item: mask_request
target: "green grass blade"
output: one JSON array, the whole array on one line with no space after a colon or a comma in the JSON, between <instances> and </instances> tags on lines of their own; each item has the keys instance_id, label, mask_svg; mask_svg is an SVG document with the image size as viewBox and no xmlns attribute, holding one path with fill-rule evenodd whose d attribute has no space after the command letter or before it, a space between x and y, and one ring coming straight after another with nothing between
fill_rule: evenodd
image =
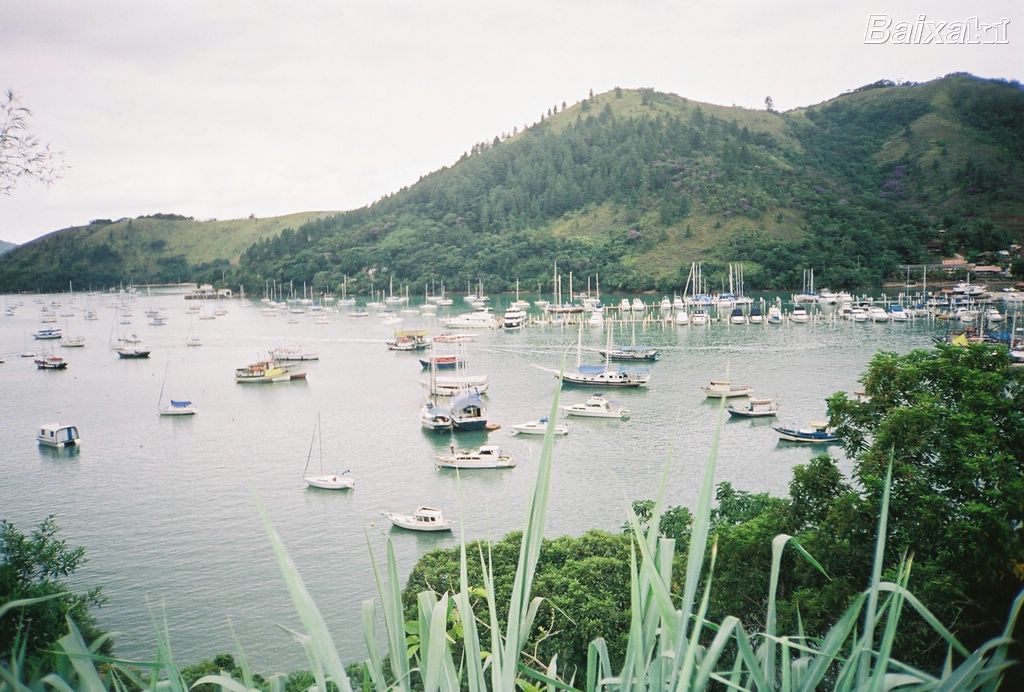
<instances>
[{"instance_id":1,"label":"green grass blade","mask_svg":"<svg viewBox=\"0 0 1024 692\"><path fill-rule=\"evenodd\" d=\"M273 548L274 553L294 606L301 622L311 638L318 660L322 661L327 673L342 692L351 692L351 685L326 624L307 589L294 563L291 559L264 508L260 504L259 511Z\"/></svg>"},{"instance_id":2,"label":"green grass blade","mask_svg":"<svg viewBox=\"0 0 1024 692\"><path fill-rule=\"evenodd\" d=\"M375 603L371 598L362 602L362 616L364 639L366 646L368 657L367 667L375 688L381 690L386 688L384 672L384 663L376 639L376 612Z\"/></svg>"},{"instance_id":3,"label":"green grass blade","mask_svg":"<svg viewBox=\"0 0 1024 692\"><path fill-rule=\"evenodd\" d=\"M889 463L887 469L879 515L878 527L869 593L864 615L863 643L857 656L858 660L857 681L858 686L865 684L869 676L872 663L872 657L863 653L871 650L874 639L874 632L879 594L878 586L881 581L881 575L884 564L884 555L887 536L887 526L889 505L890 501L894 453L891 449Z\"/></svg>"}]
</instances>

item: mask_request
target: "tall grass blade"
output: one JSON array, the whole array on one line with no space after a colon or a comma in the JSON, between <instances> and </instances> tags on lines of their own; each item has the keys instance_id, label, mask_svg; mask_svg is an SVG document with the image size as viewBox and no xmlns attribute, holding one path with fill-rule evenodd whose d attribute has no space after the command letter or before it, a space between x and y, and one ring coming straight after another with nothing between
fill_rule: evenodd
<instances>
[{"instance_id":1,"label":"tall grass blade","mask_svg":"<svg viewBox=\"0 0 1024 692\"><path fill-rule=\"evenodd\" d=\"M326 672L342 692L351 692L352 688L327 626L306 587L294 563L288 554L279 536L273 527L264 507L259 504L259 511L273 548L278 564L299 618L312 641L312 648L316 660L321 662Z\"/></svg>"},{"instance_id":2,"label":"tall grass blade","mask_svg":"<svg viewBox=\"0 0 1024 692\"><path fill-rule=\"evenodd\" d=\"M889 505L891 490L894 451L891 449L889 463L887 468L880 511L874 558L867 602L864 615L864 629L861 647L855 654L858 659L857 685L864 685L868 679L873 658L866 653L872 649L874 638L874 632L879 594L879 587L884 561Z\"/></svg>"},{"instance_id":3,"label":"tall grass blade","mask_svg":"<svg viewBox=\"0 0 1024 692\"><path fill-rule=\"evenodd\" d=\"M387 687L384 674L384 663L377 643L375 626L376 618L375 602L371 599L363 600L362 611L363 633L368 655L367 668L375 689L381 690Z\"/></svg>"},{"instance_id":4,"label":"tall grass blade","mask_svg":"<svg viewBox=\"0 0 1024 692\"><path fill-rule=\"evenodd\" d=\"M397 572L397 566L394 556L393 546L389 538L386 543L386 551L388 571L388 580L386 584L382 579L367 535L367 542L370 552L376 586L381 599L389 648L389 662L394 680L394 690L406 690L410 682L410 672L405 633L406 629L400 594L396 586L399 582Z\"/></svg>"},{"instance_id":5,"label":"tall grass blade","mask_svg":"<svg viewBox=\"0 0 1024 692\"><path fill-rule=\"evenodd\" d=\"M560 387L556 387L549 414L535 484L532 490L520 549L519 558L508 610L507 627L503 648L499 685L496 689L511 690L515 684L516 666L520 652L528 634L531 616L530 595L543 538L543 533L550 488L554 435L554 425L559 411Z\"/></svg>"}]
</instances>

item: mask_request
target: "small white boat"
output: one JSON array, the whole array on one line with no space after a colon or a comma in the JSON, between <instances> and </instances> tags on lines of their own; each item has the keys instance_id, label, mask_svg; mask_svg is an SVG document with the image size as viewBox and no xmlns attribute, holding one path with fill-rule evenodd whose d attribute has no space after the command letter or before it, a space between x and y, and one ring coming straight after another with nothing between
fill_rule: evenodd
<instances>
[{"instance_id":1,"label":"small white boat","mask_svg":"<svg viewBox=\"0 0 1024 692\"><path fill-rule=\"evenodd\" d=\"M80 348L85 346L85 336L79 336L73 337L67 336L61 339L60 344L61 347L69 348L76 347Z\"/></svg>"},{"instance_id":2,"label":"small white boat","mask_svg":"<svg viewBox=\"0 0 1024 692\"><path fill-rule=\"evenodd\" d=\"M178 400L170 399L167 404L158 406L158 413L162 416L177 416L194 415L199 411L193 402L188 400Z\"/></svg>"},{"instance_id":3,"label":"small white boat","mask_svg":"<svg viewBox=\"0 0 1024 692\"><path fill-rule=\"evenodd\" d=\"M726 407L730 415L736 417L746 417L750 418L759 417L773 417L777 415L778 407L777 403L774 399L768 398L752 398L743 405L731 404Z\"/></svg>"},{"instance_id":4,"label":"small white boat","mask_svg":"<svg viewBox=\"0 0 1024 692\"><path fill-rule=\"evenodd\" d=\"M634 312L643 312L646 310L646 306L642 300L638 298L633 298L631 305L631 310Z\"/></svg>"},{"instance_id":5,"label":"small white boat","mask_svg":"<svg viewBox=\"0 0 1024 692\"><path fill-rule=\"evenodd\" d=\"M77 426L54 423L40 425L36 438L39 444L59 448L80 444L80 438Z\"/></svg>"},{"instance_id":6,"label":"small white boat","mask_svg":"<svg viewBox=\"0 0 1024 692\"><path fill-rule=\"evenodd\" d=\"M733 385L730 380L711 380L709 384L701 387L707 398L728 398L745 396L749 396L753 390L751 386L747 385Z\"/></svg>"},{"instance_id":7,"label":"small white boat","mask_svg":"<svg viewBox=\"0 0 1024 692\"><path fill-rule=\"evenodd\" d=\"M676 310L675 315L675 323L678 325L688 325L690 321L689 313L685 309L685 307L681 307Z\"/></svg>"},{"instance_id":8,"label":"small white boat","mask_svg":"<svg viewBox=\"0 0 1024 692\"><path fill-rule=\"evenodd\" d=\"M805 323L809 321L809 316L806 309L800 305L796 305L790 313L789 318L791 322L798 323Z\"/></svg>"},{"instance_id":9,"label":"small white boat","mask_svg":"<svg viewBox=\"0 0 1024 692\"><path fill-rule=\"evenodd\" d=\"M538 419L519 424L511 425L512 434L523 434L544 435L549 427L549 418L546 416ZM554 435L566 435L569 431L568 424L555 422L551 425Z\"/></svg>"},{"instance_id":10,"label":"small white boat","mask_svg":"<svg viewBox=\"0 0 1024 692\"><path fill-rule=\"evenodd\" d=\"M331 490L353 489L355 485L355 479L348 475L348 470L338 473L325 473L323 469L322 439L319 413L318 415L310 447L303 473L303 479L309 487ZM314 443L316 443L319 451L320 475L307 474L310 462Z\"/></svg>"},{"instance_id":11,"label":"small white boat","mask_svg":"<svg viewBox=\"0 0 1024 692\"><path fill-rule=\"evenodd\" d=\"M873 322L889 322L889 314L884 307L878 306L870 306L867 312L869 320Z\"/></svg>"},{"instance_id":12,"label":"small white boat","mask_svg":"<svg viewBox=\"0 0 1024 692\"><path fill-rule=\"evenodd\" d=\"M707 312L701 309L698 309L691 314L690 323L695 326L701 326L707 324L709 320L709 316Z\"/></svg>"},{"instance_id":13,"label":"small white boat","mask_svg":"<svg viewBox=\"0 0 1024 692\"><path fill-rule=\"evenodd\" d=\"M60 339L62 336L62 332L60 328L46 328L48 329L43 329L33 332L33 338L39 340Z\"/></svg>"},{"instance_id":14,"label":"small white boat","mask_svg":"<svg viewBox=\"0 0 1024 692\"><path fill-rule=\"evenodd\" d=\"M449 410L445 408L437 406L434 401L429 400L421 407L420 414L421 427L425 430L433 432L452 431L452 419Z\"/></svg>"},{"instance_id":15,"label":"small white boat","mask_svg":"<svg viewBox=\"0 0 1024 692\"><path fill-rule=\"evenodd\" d=\"M570 416L628 419L630 410L624 408L612 405L610 401L601 394L595 394L584 402L560 407Z\"/></svg>"},{"instance_id":16,"label":"small white boat","mask_svg":"<svg viewBox=\"0 0 1024 692\"><path fill-rule=\"evenodd\" d=\"M774 305L769 307L767 314L767 323L777 325L782 323L783 317L781 309L777 306Z\"/></svg>"},{"instance_id":17,"label":"small white boat","mask_svg":"<svg viewBox=\"0 0 1024 692\"><path fill-rule=\"evenodd\" d=\"M453 528L451 522L445 519L443 513L440 509L424 506L420 506L413 513L407 514L388 512L384 514L394 526L410 530L431 532L444 531L449 531Z\"/></svg>"},{"instance_id":18,"label":"small white boat","mask_svg":"<svg viewBox=\"0 0 1024 692\"><path fill-rule=\"evenodd\" d=\"M484 445L478 448L469 450L457 449L453 445L449 454L435 455L435 463L437 468L474 469L512 468L516 465L511 456L503 453L499 445Z\"/></svg>"}]
</instances>

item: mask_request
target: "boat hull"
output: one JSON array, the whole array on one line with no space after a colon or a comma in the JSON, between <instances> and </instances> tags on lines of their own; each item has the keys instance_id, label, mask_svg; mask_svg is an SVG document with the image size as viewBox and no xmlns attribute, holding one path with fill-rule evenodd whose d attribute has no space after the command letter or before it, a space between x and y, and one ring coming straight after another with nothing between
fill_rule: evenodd
<instances>
[{"instance_id":1,"label":"boat hull","mask_svg":"<svg viewBox=\"0 0 1024 692\"><path fill-rule=\"evenodd\" d=\"M838 437L831 433L825 432L811 432L798 430L777 426L772 428L779 434L781 440L801 443L818 444L829 444L838 442Z\"/></svg>"},{"instance_id":2,"label":"boat hull","mask_svg":"<svg viewBox=\"0 0 1024 692\"><path fill-rule=\"evenodd\" d=\"M352 478L344 475L332 474L333 475L313 476L303 477L309 487L328 490L338 490L353 489L356 481Z\"/></svg>"}]
</instances>

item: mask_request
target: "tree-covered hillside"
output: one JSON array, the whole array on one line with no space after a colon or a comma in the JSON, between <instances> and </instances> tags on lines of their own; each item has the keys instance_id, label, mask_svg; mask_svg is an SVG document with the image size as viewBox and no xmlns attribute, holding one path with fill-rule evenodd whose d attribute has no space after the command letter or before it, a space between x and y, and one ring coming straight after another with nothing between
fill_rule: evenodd
<instances>
[{"instance_id":1,"label":"tree-covered hillside","mask_svg":"<svg viewBox=\"0 0 1024 692\"><path fill-rule=\"evenodd\" d=\"M183 256L151 247L153 279L172 273L195 280L227 280L256 290L269 281L304 281L319 290L336 290L347 275L350 289L363 292L390 279L419 289L430 281L456 288L481 279L488 290L509 289L517 279L530 288L550 280L552 263L579 276L596 275L605 289L682 289L690 262L705 261L707 277L730 262L744 262L747 288L796 286L804 268L814 267L820 283L844 288L876 283L903 264L934 260L932 253L960 251L970 255L1003 248L1024 238L1024 92L1019 84L955 75L921 85L875 83L813 107L781 113L715 106L649 90L616 89L570 106L553 107L541 122L476 145L457 162L365 208L316 219L259 237L237 257L209 248L211 254ZM59 276L65 267L44 267L48 252L28 258L32 244L0 263L0 289L22 288L26 276ZM79 268L101 270L104 282L117 273L118 258L98 256ZM81 234L77 230L66 239L74 246ZM148 280L141 269L133 279Z\"/></svg>"},{"instance_id":2,"label":"tree-covered hillside","mask_svg":"<svg viewBox=\"0 0 1024 692\"><path fill-rule=\"evenodd\" d=\"M0 240L0 255L1 255L17 247L16 243L12 243L5 241Z\"/></svg>"}]
</instances>

